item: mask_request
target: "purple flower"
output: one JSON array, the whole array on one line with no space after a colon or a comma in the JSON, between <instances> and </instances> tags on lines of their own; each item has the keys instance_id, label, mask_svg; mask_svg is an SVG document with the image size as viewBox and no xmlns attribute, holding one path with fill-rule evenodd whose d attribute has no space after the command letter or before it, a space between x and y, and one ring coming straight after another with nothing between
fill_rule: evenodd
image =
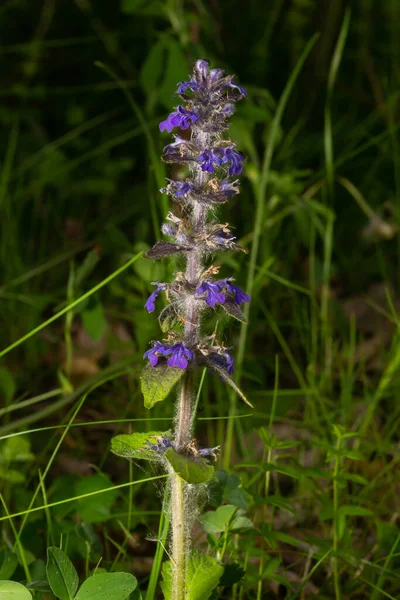
<instances>
[{"instance_id":1,"label":"purple flower","mask_svg":"<svg viewBox=\"0 0 400 600\"><path fill-rule=\"evenodd\" d=\"M145 308L147 309L149 313L152 313L155 309L155 301L161 292L162 291L166 289L166 285L165 284L161 284L158 282L152 282L152 285L157 285L156 289L152 292L145 304Z\"/></svg>"},{"instance_id":2,"label":"purple flower","mask_svg":"<svg viewBox=\"0 0 400 600\"><path fill-rule=\"evenodd\" d=\"M160 131L166 130L170 133L174 127L179 127L183 130L189 129L190 125L198 120L198 115L193 111L185 108L181 106L178 106L176 111L174 111L169 115L167 119L160 123L159 127Z\"/></svg>"},{"instance_id":3,"label":"purple flower","mask_svg":"<svg viewBox=\"0 0 400 600\"><path fill-rule=\"evenodd\" d=\"M228 198L238 193L239 191L238 187L237 187L239 179L232 182L227 178L226 178L219 182L219 188Z\"/></svg>"},{"instance_id":4,"label":"purple flower","mask_svg":"<svg viewBox=\"0 0 400 600\"><path fill-rule=\"evenodd\" d=\"M158 341L155 341L152 348L145 352L144 357L149 359L150 365L154 367L158 362L159 356L164 355L171 350L170 346L169 346Z\"/></svg>"},{"instance_id":5,"label":"purple flower","mask_svg":"<svg viewBox=\"0 0 400 600\"><path fill-rule=\"evenodd\" d=\"M243 97L247 97L247 93L243 87L232 81L225 86L233 89L237 89L239 92Z\"/></svg>"},{"instance_id":6,"label":"purple flower","mask_svg":"<svg viewBox=\"0 0 400 600\"><path fill-rule=\"evenodd\" d=\"M200 76L205 79L207 78L209 71L209 67L210 63L208 60L204 59L200 59L196 61L195 66L195 72Z\"/></svg>"},{"instance_id":7,"label":"purple flower","mask_svg":"<svg viewBox=\"0 0 400 600\"><path fill-rule=\"evenodd\" d=\"M221 287L219 282L215 282L203 281L200 286L196 290L196 294L201 294L206 293L206 302L210 307L214 307L216 303L217 304L224 304L226 299L226 295L221 292Z\"/></svg>"},{"instance_id":8,"label":"purple flower","mask_svg":"<svg viewBox=\"0 0 400 600\"><path fill-rule=\"evenodd\" d=\"M175 236L178 230L178 228L175 224L171 223L164 223L161 228L162 233L169 236Z\"/></svg>"},{"instance_id":9,"label":"purple flower","mask_svg":"<svg viewBox=\"0 0 400 600\"><path fill-rule=\"evenodd\" d=\"M239 305L244 304L242 303L251 301L249 295L244 292L240 287L235 285L232 282L232 278L227 278L217 282L222 289L225 288L229 293L234 295L234 302Z\"/></svg>"},{"instance_id":10,"label":"purple flower","mask_svg":"<svg viewBox=\"0 0 400 600\"><path fill-rule=\"evenodd\" d=\"M236 175L240 175L242 171L244 157L242 153L236 151L231 148L225 148L219 150L220 160L220 165L225 163L230 162L229 171L229 176Z\"/></svg>"},{"instance_id":11,"label":"purple flower","mask_svg":"<svg viewBox=\"0 0 400 600\"><path fill-rule=\"evenodd\" d=\"M173 445L171 441L167 438L166 437L161 435L162 436L152 436L156 439L156 443L152 443L148 441L146 443L146 449L150 450L157 453L162 454L168 449L172 447L173 447Z\"/></svg>"},{"instance_id":12,"label":"purple flower","mask_svg":"<svg viewBox=\"0 0 400 600\"><path fill-rule=\"evenodd\" d=\"M235 109L235 105L232 103L227 103L223 106L222 111L226 117L228 117L232 115L234 113Z\"/></svg>"},{"instance_id":13,"label":"purple flower","mask_svg":"<svg viewBox=\"0 0 400 600\"><path fill-rule=\"evenodd\" d=\"M192 360L194 357L193 353L181 342L176 343L172 347L167 344L163 344L160 342L156 341L151 349L145 352L144 357L149 359L150 364L154 367L158 362L159 356L169 357L167 362L169 367L177 367L184 370L188 364L188 359Z\"/></svg>"},{"instance_id":14,"label":"purple flower","mask_svg":"<svg viewBox=\"0 0 400 600\"><path fill-rule=\"evenodd\" d=\"M212 83L216 83L217 82L224 77L225 73L224 70L217 68L210 70L209 78Z\"/></svg>"},{"instance_id":15,"label":"purple flower","mask_svg":"<svg viewBox=\"0 0 400 600\"><path fill-rule=\"evenodd\" d=\"M234 370L234 361L233 357L226 352L221 353L214 353L210 354L210 358L213 362L227 370L228 374L233 374Z\"/></svg>"},{"instance_id":16,"label":"purple flower","mask_svg":"<svg viewBox=\"0 0 400 600\"><path fill-rule=\"evenodd\" d=\"M207 448L199 449L198 451L198 455L202 457L210 457L214 459L215 461L217 458L217 454L220 450L220 446L216 446L218 447L211 448Z\"/></svg>"},{"instance_id":17,"label":"purple flower","mask_svg":"<svg viewBox=\"0 0 400 600\"><path fill-rule=\"evenodd\" d=\"M227 231L223 229L218 229L220 230L215 231L212 239L213 239L216 244L229 247L229 243L234 241L237 238L234 236L232 236L231 232Z\"/></svg>"},{"instance_id":18,"label":"purple flower","mask_svg":"<svg viewBox=\"0 0 400 600\"><path fill-rule=\"evenodd\" d=\"M177 367L181 369L185 369L188 365L188 360L186 359L192 360L194 357L193 353L181 342L178 342L166 353L171 355L167 362L170 367Z\"/></svg>"},{"instance_id":19,"label":"purple flower","mask_svg":"<svg viewBox=\"0 0 400 600\"><path fill-rule=\"evenodd\" d=\"M194 191L194 186L192 183L185 181L174 181L171 185L175 188L176 192L175 195L177 198L181 196L183 196L190 192Z\"/></svg>"},{"instance_id":20,"label":"purple flower","mask_svg":"<svg viewBox=\"0 0 400 600\"><path fill-rule=\"evenodd\" d=\"M189 89L194 92L197 92L199 88L197 82L192 79L190 79L190 81L179 82L177 90L178 95L179 94L183 94Z\"/></svg>"},{"instance_id":21,"label":"purple flower","mask_svg":"<svg viewBox=\"0 0 400 600\"><path fill-rule=\"evenodd\" d=\"M213 173L214 171L214 165L221 165L221 160L213 149L209 150L207 149L199 156L198 161L201 165L201 169L208 172Z\"/></svg>"},{"instance_id":22,"label":"purple flower","mask_svg":"<svg viewBox=\"0 0 400 600\"><path fill-rule=\"evenodd\" d=\"M178 147L187 143L187 140L178 136L179 135L174 135L175 141L167 145L163 148L163 154L167 155L171 153L175 152Z\"/></svg>"}]
</instances>

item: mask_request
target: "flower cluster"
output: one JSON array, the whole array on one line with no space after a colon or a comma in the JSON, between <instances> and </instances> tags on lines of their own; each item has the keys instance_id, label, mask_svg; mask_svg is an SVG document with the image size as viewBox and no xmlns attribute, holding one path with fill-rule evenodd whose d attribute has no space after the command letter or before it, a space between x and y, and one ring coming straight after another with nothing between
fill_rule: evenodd
<instances>
[{"instance_id":1,"label":"flower cluster","mask_svg":"<svg viewBox=\"0 0 400 600\"><path fill-rule=\"evenodd\" d=\"M246 91L235 81L234 76L228 75L222 69L211 69L208 60L197 60L191 78L178 84L177 93L183 100L160 125L160 131L172 132L176 128L187 134L174 133L174 140L163 148L163 160L168 163L178 163L187 169L187 175L180 180L167 180L166 187L161 189L177 203L185 205L175 214L170 211L161 231L173 241L157 243L157 252L148 252L152 259L183 251L187 262L186 272L177 274L175 281L169 284L154 282L155 288L144 305L149 312L154 312L156 299L164 291L170 304L162 313L168 315L170 309L172 318L160 319L163 331L170 332L166 342L154 341L152 347L143 354L153 368L165 362L168 366L182 369L204 362L219 372L233 373L234 365L233 358L222 345L208 345L201 333L200 320L202 312L199 308L223 305L227 313L243 321L243 315L240 309L244 302L249 302L249 296L230 278L216 279L218 269L205 267L205 261L210 254L219 251L241 249L231 232L228 223L222 224L212 220L215 206L230 201L239 191L237 176L243 172L244 156L236 147L235 143L224 135L227 129L229 117L233 114L236 102L246 97Z\"/></svg>"}]
</instances>

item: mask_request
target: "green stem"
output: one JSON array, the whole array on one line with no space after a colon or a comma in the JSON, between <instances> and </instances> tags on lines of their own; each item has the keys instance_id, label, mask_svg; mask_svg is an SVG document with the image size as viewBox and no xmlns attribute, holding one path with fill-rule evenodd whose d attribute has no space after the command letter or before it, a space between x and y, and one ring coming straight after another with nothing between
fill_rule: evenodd
<instances>
[{"instance_id":1,"label":"green stem","mask_svg":"<svg viewBox=\"0 0 400 600\"><path fill-rule=\"evenodd\" d=\"M333 558L334 583L335 595L336 600L341 600L340 583L338 566L337 553L339 542L339 525L338 521L339 499L338 477L340 470L340 458L339 453L341 445L341 437L338 435L336 447L337 453L335 457L335 461L333 479L333 499L334 517L333 540L334 557Z\"/></svg>"}]
</instances>

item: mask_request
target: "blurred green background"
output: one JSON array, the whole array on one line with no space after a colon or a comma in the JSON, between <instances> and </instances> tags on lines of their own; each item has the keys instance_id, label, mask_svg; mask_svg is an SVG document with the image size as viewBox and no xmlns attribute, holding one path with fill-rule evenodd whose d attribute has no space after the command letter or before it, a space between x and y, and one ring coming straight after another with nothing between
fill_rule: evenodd
<instances>
[{"instance_id":1,"label":"blurred green background","mask_svg":"<svg viewBox=\"0 0 400 600\"><path fill-rule=\"evenodd\" d=\"M249 93L233 117L230 135L247 156L241 193L220 210L221 223L232 222L239 242L251 253L255 238L257 243L249 325L244 328L216 314L209 317L210 332L217 322L222 340L242 352L241 386L255 407L254 416L229 422L208 420L198 434L203 444L214 445L227 438L229 446L218 464L228 470L242 459L260 461L265 454L254 429L269 424L277 363L279 380L274 418L282 438L293 438L305 445L296 457L302 465L317 446L334 444L333 424L359 435L365 456L356 470L370 484L364 498L374 517L346 548L360 561L366 548L379 547L368 559L382 565L398 534L393 514L399 485L392 473L397 464L400 345L398 337L400 186L399 113L400 48L400 6L398 0L212 0L208 2L169 0L3 0L0 6L0 166L1 348L8 347L162 237L159 229L170 205L160 192L165 176L175 177L180 170L163 164L158 157L171 136L159 132L158 125L179 101L174 93L178 81L186 79L196 58L208 58L213 66L234 74ZM27 428L60 425L69 418L71 407L92 385L111 377L88 397L79 415L80 422L147 418L138 384L142 357L151 339L161 339L157 319L142 308L155 280L166 281L182 264L139 260L83 303L4 355L0 369L0 435ZM70 433L48 474L53 496L73 493L59 481L79 482L92 463L119 484L127 474L127 465L108 454L109 437L132 426L125 423L80 427ZM209 376L203 386L199 417L211 418L250 412L229 395L216 376ZM33 454L22 480L33 490L34 473L47 467L58 433L30 435ZM358 568L349 562L342 566L348 598L373 598L363 578L382 585L376 570L351 580ZM217 259L223 277L232 275L243 288L248 278L249 255L226 253ZM26 509L26 497L0 472L0 481L11 512ZM301 537L319 515L324 496L315 493L307 524L291 525ZM290 90L286 87L304 49L315 33L320 34ZM130 522L130 526L157 531L151 515ZM173 414L171 402L155 408L150 417L169 418ZM37 558L42 555L46 536L32 548L32 534L24 541ZM324 517L315 536L324 541L331 535ZM343 490L349 504L363 492L354 488ZM143 511L159 507L138 492ZM296 502L302 502L304 489L288 487ZM388 543L377 523L391 523ZM256 598L254 580L243 597ZM376 494L384 485L386 493L376 508ZM155 428L150 419L132 429ZM151 557L154 549L151 544L140 552ZM331 598L329 585L318 597ZM392 594L400 586L389 578ZM313 455L310 467L322 461ZM283 106L283 91L291 92ZM146 578L150 566L140 566Z\"/></svg>"}]
</instances>

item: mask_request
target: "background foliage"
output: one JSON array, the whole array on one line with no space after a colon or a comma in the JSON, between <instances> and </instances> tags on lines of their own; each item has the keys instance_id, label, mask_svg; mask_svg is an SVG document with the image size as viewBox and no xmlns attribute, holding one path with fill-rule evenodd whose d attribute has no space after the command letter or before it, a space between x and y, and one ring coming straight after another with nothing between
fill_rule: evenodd
<instances>
[{"instance_id":1,"label":"background foliage","mask_svg":"<svg viewBox=\"0 0 400 600\"><path fill-rule=\"evenodd\" d=\"M217 475L196 534L196 543L227 564L214 598L399 598L398 448L400 347L398 330L400 153L399 149L400 7L397 1L287 0L211 2L175 0L63 1L3 0L0 9L0 203L2 284L0 288L2 348L7 348L0 369L0 488L2 496L0 579L37 582L35 598L51 598L45 572L46 546L63 546L82 577L91 573L102 556L101 568L135 573L148 600L156 596L154 558L160 508L151 483L135 483L155 474L110 455L109 438L119 433L169 428L171 403L156 404L149 418L138 386L143 354L160 332L143 307L153 280L167 280L180 264L139 260L92 294L93 288L157 239L169 202L159 192L166 174L176 177L158 158L167 138L157 128L175 103L176 82L185 78L199 56L235 74L250 94L235 115L231 135L248 157L241 192L222 210L221 223L230 220L243 247L257 247L249 325L231 324L225 338L236 340L241 386L256 409L252 412L228 393L217 377L207 377L201 390L198 437L205 446L222 445ZM244 286L248 277L249 257L225 254L219 263ZM21 343L15 342L87 292L88 298ZM320 34L291 90L286 86L307 44L316 32ZM222 334L229 323L217 312L211 319ZM33 509L66 500L45 511ZM26 514L8 520L6 512Z\"/></svg>"}]
</instances>

